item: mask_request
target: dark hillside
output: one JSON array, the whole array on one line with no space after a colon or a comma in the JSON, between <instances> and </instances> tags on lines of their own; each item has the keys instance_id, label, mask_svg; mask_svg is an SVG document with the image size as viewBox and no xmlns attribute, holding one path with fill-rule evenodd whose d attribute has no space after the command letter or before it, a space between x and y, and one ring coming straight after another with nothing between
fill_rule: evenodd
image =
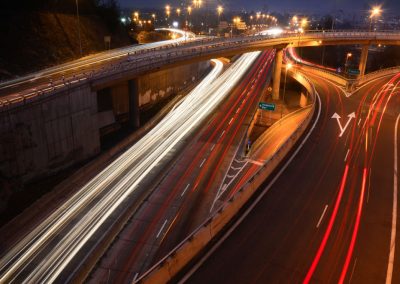
<instances>
[{"instance_id":1,"label":"dark hillside","mask_svg":"<svg viewBox=\"0 0 400 284\"><path fill-rule=\"evenodd\" d=\"M78 24L75 7L75 0L63 0L33 1L26 0L12 3L11 1L6 4L6 9L0 10L0 35L1 39L0 52L0 80L14 77L72 60L80 57L78 30ZM80 1L80 27L83 55L88 55L95 52L105 50L104 36L111 35L111 49L131 44L129 37L123 26L119 25L119 14L118 7L110 4L100 4L96 1ZM25 7L18 10L17 3L19 7ZM59 5L55 2L64 3Z\"/></svg>"}]
</instances>

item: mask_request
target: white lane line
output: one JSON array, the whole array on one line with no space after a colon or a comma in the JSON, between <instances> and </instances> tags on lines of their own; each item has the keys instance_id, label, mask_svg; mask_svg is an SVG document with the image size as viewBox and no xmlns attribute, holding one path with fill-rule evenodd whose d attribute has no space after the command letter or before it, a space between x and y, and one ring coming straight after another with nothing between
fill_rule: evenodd
<instances>
[{"instance_id":1,"label":"white lane line","mask_svg":"<svg viewBox=\"0 0 400 284\"><path fill-rule=\"evenodd\" d=\"M309 138L311 134L314 130L320 118L321 112L321 100L319 94L316 92L318 103L318 113L316 118L311 128L301 143L291 156L281 168L269 184L257 197L254 201L240 217L227 231L207 252L201 259L196 262L193 266L182 278L177 284L182 284L186 282L199 268L221 245L243 221L260 201L270 189L297 155ZM210 213L212 210L213 204L211 208ZM215 198L214 204L216 200Z\"/></svg>"},{"instance_id":2,"label":"white lane line","mask_svg":"<svg viewBox=\"0 0 400 284\"><path fill-rule=\"evenodd\" d=\"M200 165L200 169L202 167L206 160L205 157L204 159Z\"/></svg>"},{"instance_id":3,"label":"white lane line","mask_svg":"<svg viewBox=\"0 0 400 284\"><path fill-rule=\"evenodd\" d=\"M348 156L350 151L350 149L348 149L344 160L346 162Z\"/></svg>"},{"instance_id":4,"label":"white lane line","mask_svg":"<svg viewBox=\"0 0 400 284\"><path fill-rule=\"evenodd\" d=\"M213 151L213 149L214 149L216 144L213 144L212 148L211 146L211 151Z\"/></svg>"},{"instance_id":5,"label":"white lane line","mask_svg":"<svg viewBox=\"0 0 400 284\"><path fill-rule=\"evenodd\" d=\"M232 122L233 120L233 117L232 117L229 122L228 124L229 126Z\"/></svg>"},{"instance_id":6,"label":"white lane line","mask_svg":"<svg viewBox=\"0 0 400 284\"><path fill-rule=\"evenodd\" d=\"M187 185L181 195L181 197L185 194L190 185L191 184L187 184Z\"/></svg>"},{"instance_id":7,"label":"white lane line","mask_svg":"<svg viewBox=\"0 0 400 284\"><path fill-rule=\"evenodd\" d=\"M358 124L359 127L362 119L360 117Z\"/></svg>"},{"instance_id":8,"label":"white lane line","mask_svg":"<svg viewBox=\"0 0 400 284\"><path fill-rule=\"evenodd\" d=\"M224 129L220 136L221 139L223 135L224 135L225 131Z\"/></svg>"},{"instance_id":9,"label":"white lane line","mask_svg":"<svg viewBox=\"0 0 400 284\"><path fill-rule=\"evenodd\" d=\"M319 228L320 225L326 212L328 208L328 205L325 205L325 207L316 226L316 228Z\"/></svg>"},{"instance_id":10,"label":"white lane line","mask_svg":"<svg viewBox=\"0 0 400 284\"><path fill-rule=\"evenodd\" d=\"M137 273L136 271L134 278L133 277L133 282L135 282L135 281L139 275L138 271ZM107 283L108 283L108 282L107 281Z\"/></svg>"},{"instance_id":11,"label":"white lane line","mask_svg":"<svg viewBox=\"0 0 400 284\"><path fill-rule=\"evenodd\" d=\"M236 113L238 113L240 109L239 107L236 111Z\"/></svg>"},{"instance_id":12,"label":"white lane line","mask_svg":"<svg viewBox=\"0 0 400 284\"><path fill-rule=\"evenodd\" d=\"M357 262L357 258L355 258L355 260L352 271L349 281L350 284L354 273Z\"/></svg>"},{"instance_id":13,"label":"white lane line","mask_svg":"<svg viewBox=\"0 0 400 284\"><path fill-rule=\"evenodd\" d=\"M390 248L388 266L386 278L386 284L392 283L393 267L394 263L395 249L396 234L397 210L397 201L398 195L397 191L398 185L398 158L397 160L398 155L398 151L397 147L398 143L398 127L400 118L400 114L396 120L395 126L394 149L394 178L393 201L392 222Z\"/></svg>"},{"instance_id":14,"label":"white lane line","mask_svg":"<svg viewBox=\"0 0 400 284\"><path fill-rule=\"evenodd\" d=\"M167 222L169 220L166 219L163 224L158 233L156 237L156 239L158 239Z\"/></svg>"}]
</instances>

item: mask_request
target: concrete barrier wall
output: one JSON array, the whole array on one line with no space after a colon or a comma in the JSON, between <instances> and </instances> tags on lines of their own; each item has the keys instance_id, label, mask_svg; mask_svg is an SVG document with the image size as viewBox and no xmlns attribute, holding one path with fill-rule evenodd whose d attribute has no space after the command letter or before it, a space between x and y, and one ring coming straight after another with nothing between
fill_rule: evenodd
<instances>
[{"instance_id":1,"label":"concrete barrier wall","mask_svg":"<svg viewBox=\"0 0 400 284\"><path fill-rule=\"evenodd\" d=\"M372 72L362 77L358 80L357 81L357 86L359 87L366 83L370 82L370 81L375 79L381 77L392 75L394 75L400 72L400 66L398 66L394 67L380 70L373 72Z\"/></svg>"},{"instance_id":2,"label":"concrete barrier wall","mask_svg":"<svg viewBox=\"0 0 400 284\"><path fill-rule=\"evenodd\" d=\"M285 157L302 135L310 123L316 107L315 100L315 91L313 87L311 94L314 102L310 111L307 117L281 147L277 151L275 155L270 158L265 164L230 200L219 208L214 215L209 218L171 252L136 281L135 283L165 283L171 280L179 272L195 257L203 250L216 235L220 233L252 196L271 173ZM304 81L310 82L304 77Z\"/></svg>"},{"instance_id":3,"label":"concrete barrier wall","mask_svg":"<svg viewBox=\"0 0 400 284\"><path fill-rule=\"evenodd\" d=\"M343 87L346 87L348 83L348 80L345 78L339 75L322 69L316 68L314 68L307 66L302 65L301 68L302 71L308 72L312 74L317 75L323 78L336 83Z\"/></svg>"},{"instance_id":4,"label":"concrete barrier wall","mask_svg":"<svg viewBox=\"0 0 400 284\"><path fill-rule=\"evenodd\" d=\"M97 93L93 91L90 82L83 81L72 86L68 84L54 93L43 94L24 101L14 103L0 112L0 174L8 178L20 178L25 181L44 176L93 157L100 152L100 141L99 128L114 122L114 116L129 112L128 84L120 81L111 91L115 108L111 111L99 113L97 103ZM142 106L149 105L171 94L175 94L194 80L198 80L207 70L210 65L210 62L203 62L156 72L139 78L139 89ZM145 93L149 93L148 98L144 99Z\"/></svg>"}]
</instances>

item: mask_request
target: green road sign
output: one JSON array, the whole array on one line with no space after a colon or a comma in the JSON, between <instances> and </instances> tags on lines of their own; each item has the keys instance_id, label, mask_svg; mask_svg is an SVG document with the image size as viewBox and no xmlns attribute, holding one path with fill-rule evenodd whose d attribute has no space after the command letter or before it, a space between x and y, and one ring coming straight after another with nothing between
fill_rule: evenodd
<instances>
[{"instance_id":1,"label":"green road sign","mask_svg":"<svg viewBox=\"0 0 400 284\"><path fill-rule=\"evenodd\" d=\"M272 103L260 102L259 103L259 108L263 110L275 111L276 105Z\"/></svg>"},{"instance_id":2,"label":"green road sign","mask_svg":"<svg viewBox=\"0 0 400 284\"><path fill-rule=\"evenodd\" d=\"M358 69L349 69L348 72L349 74L356 75L360 75L360 70Z\"/></svg>"}]
</instances>

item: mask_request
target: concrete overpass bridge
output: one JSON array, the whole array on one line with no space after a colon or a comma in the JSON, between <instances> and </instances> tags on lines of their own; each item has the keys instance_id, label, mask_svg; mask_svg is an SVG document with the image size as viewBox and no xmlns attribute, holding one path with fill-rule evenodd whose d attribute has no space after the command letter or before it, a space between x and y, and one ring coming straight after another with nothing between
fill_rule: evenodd
<instances>
[{"instance_id":1,"label":"concrete overpass bridge","mask_svg":"<svg viewBox=\"0 0 400 284\"><path fill-rule=\"evenodd\" d=\"M144 45L138 48L115 54L115 52L103 53L97 65L94 58L92 64L82 67L78 64L57 67L57 72L44 75L41 71L18 81L17 88L15 82L1 84L0 109L0 132L4 139L0 139L0 148L6 149L9 156L0 161L0 170L8 171L12 168L17 177L36 168L45 168L54 163L61 164L71 159L71 154L76 153L77 159L90 157L99 151L98 135L100 120L98 101L104 94L108 96L116 89L115 93L126 92L126 97L121 105L128 109L130 123L135 126L139 125L138 114L139 102L138 79L146 74L174 67L201 62L213 58L236 55L257 50L276 49L276 60L273 84L273 98L278 100L283 54L283 49L287 47L300 47L330 45L351 45L358 44L363 46L360 67L362 77L364 75L368 52L368 46L376 44L393 45L400 45L400 31L376 32L350 31L323 31L302 33L285 33L276 36L260 35L229 38L202 38L182 40L163 44ZM22 170L17 169L15 165L11 166L10 161L19 161ZM25 169L27 157L32 157L30 169ZM31 145L31 148L23 147L16 149L17 145ZM43 149L38 149L36 145L48 145ZM52 153L45 158L42 151ZM21 159L12 156L14 152L21 156ZM71 133L72 137L65 132ZM25 141L27 136L29 141Z\"/></svg>"},{"instance_id":2,"label":"concrete overpass bridge","mask_svg":"<svg viewBox=\"0 0 400 284\"><path fill-rule=\"evenodd\" d=\"M90 84L91 90L97 90L113 85L118 82L130 80L146 74L160 70L219 57L231 56L248 52L270 49L277 49L277 56L278 68L282 57L282 49L289 47L303 47L333 45L359 45L363 46L360 67L360 75L363 76L365 72L365 65L368 54L368 46L380 44L387 45L400 45L400 31L367 32L363 31L314 31L303 33L285 33L276 36L262 35L247 36L230 38L215 38L211 37L194 40L190 39L166 45L158 45L131 51L117 57L111 55L106 65L94 66L90 69L86 69L81 73L75 73L69 78L64 78L68 85L69 89L82 84ZM23 102L26 91L30 91L30 98L34 89L36 94L45 93L53 93L59 90L36 85L30 78L23 87L26 89L14 90L11 83L8 91L7 83L3 83L2 90L3 97L0 97L0 108L8 105L14 101ZM49 79L53 82L60 79L62 73L60 69L54 77ZM74 68L79 70L79 66Z\"/></svg>"}]
</instances>

